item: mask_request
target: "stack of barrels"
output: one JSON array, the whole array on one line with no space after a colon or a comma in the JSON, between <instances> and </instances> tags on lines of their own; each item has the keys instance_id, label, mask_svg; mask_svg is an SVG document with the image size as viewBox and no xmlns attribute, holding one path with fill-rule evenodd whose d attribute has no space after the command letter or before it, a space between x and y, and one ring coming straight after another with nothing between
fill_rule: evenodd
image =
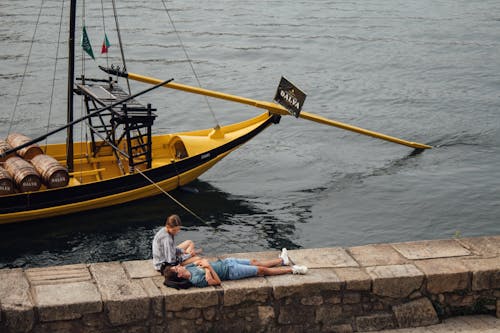
<instances>
[{"instance_id":1,"label":"stack of barrels","mask_svg":"<svg viewBox=\"0 0 500 333\"><path fill-rule=\"evenodd\" d=\"M67 169L60 164L57 160L50 156L45 154L41 148L35 144L30 145L17 151L17 153L12 153L4 156L4 153L15 147L22 145L31 141L31 139L21 134L13 133L8 136L6 140L0 140L0 164L4 164L0 168L0 195L11 194L17 191L24 192L38 191L41 187L42 183L48 188L57 188L66 186L69 181L69 177Z\"/></svg>"}]
</instances>

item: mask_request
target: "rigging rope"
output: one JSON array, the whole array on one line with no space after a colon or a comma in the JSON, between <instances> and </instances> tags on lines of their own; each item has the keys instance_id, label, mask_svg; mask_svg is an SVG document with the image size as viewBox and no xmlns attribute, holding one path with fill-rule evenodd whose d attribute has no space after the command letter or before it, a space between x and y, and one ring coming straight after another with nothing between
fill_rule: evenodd
<instances>
[{"instance_id":1,"label":"rigging rope","mask_svg":"<svg viewBox=\"0 0 500 333\"><path fill-rule=\"evenodd\" d=\"M83 122L80 126L80 154L88 149L88 145L86 144L87 140L87 133L84 129ZM86 53L83 47L80 48L81 56L81 63L82 61L81 73L82 83L84 83L85 75L85 65ZM82 2L82 30L86 25L86 1L84 0ZM84 107L84 99L80 99L80 116L83 116L85 108ZM81 162L79 168L80 174L80 180L81 178L81 172L83 172L83 165ZM86 141L83 140L84 133L85 131L85 135Z\"/></svg>"},{"instance_id":2,"label":"rigging rope","mask_svg":"<svg viewBox=\"0 0 500 333\"><path fill-rule=\"evenodd\" d=\"M34 32L33 33L30 45L27 59L22 77L20 87L19 87L13 112L12 113L8 131L6 135L9 135L12 128L13 123L18 104L26 75L31 56L37 30L40 21L41 13L43 8L44 0L42 0L40 6L39 12L38 14Z\"/></svg>"},{"instance_id":3,"label":"rigging rope","mask_svg":"<svg viewBox=\"0 0 500 333\"><path fill-rule=\"evenodd\" d=\"M161 192L182 208L201 222L207 226L212 227L208 222L203 219L198 215L162 188L139 169L134 169L145 178L150 183L154 186ZM123 48L116 7L115 0L112 0L114 15L122 60L123 64L123 71L127 71L126 63ZM162 0L164 6L171 23L190 66L199 86L202 86L186 50L171 18L164 1ZM108 144L117 152L123 156L129 158L128 154L121 150L115 145L105 138L91 126L89 122L86 122L87 126L101 139ZM209 109L216 124L216 128L220 127L220 126L206 96L205 99ZM129 94L131 94L129 79L126 78ZM216 228L214 228L216 232L221 231ZM121 162L121 159L117 160Z\"/></svg>"},{"instance_id":4,"label":"rigging rope","mask_svg":"<svg viewBox=\"0 0 500 333\"><path fill-rule=\"evenodd\" d=\"M198 86L201 87L201 84L198 76L195 70L191 60L183 43L179 33L176 27L168 9L165 0L161 0L164 7L166 13L172 26L174 31L183 51L188 62L197 82ZM216 125L217 126L214 127L219 128L220 126L213 110L210 104L207 96L204 96L205 101L212 116L214 120Z\"/></svg>"},{"instance_id":5,"label":"rigging rope","mask_svg":"<svg viewBox=\"0 0 500 333\"><path fill-rule=\"evenodd\" d=\"M54 94L55 88L55 83L57 68L58 59L60 44L60 40L61 36L62 26L64 10L65 1L63 0L62 2L61 9L59 27L57 43L55 55L54 69L53 73L52 82L51 95L49 107L49 111L47 125L47 134L49 131L51 118L51 114L53 105ZM48 136L45 141L45 145L47 145L48 141Z\"/></svg>"},{"instance_id":6,"label":"rigging rope","mask_svg":"<svg viewBox=\"0 0 500 333\"><path fill-rule=\"evenodd\" d=\"M186 206L176 199L145 174L138 168L134 169L140 174L149 182L153 185L177 204L204 224L209 225L209 224ZM123 151L118 147L103 136L94 128L87 122L87 126L102 140L112 147L115 151L127 158L131 158L127 153Z\"/></svg>"},{"instance_id":7,"label":"rigging rope","mask_svg":"<svg viewBox=\"0 0 500 333\"><path fill-rule=\"evenodd\" d=\"M105 21L104 8L104 4L103 0L101 0L101 8L102 20L104 35L106 39L106 28ZM109 67L109 55L106 51L106 66ZM130 91L129 92L130 94Z\"/></svg>"},{"instance_id":8,"label":"rigging rope","mask_svg":"<svg viewBox=\"0 0 500 333\"><path fill-rule=\"evenodd\" d=\"M122 60L123 65L123 69L126 73L127 69L126 62L123 47L121 36L121 34L118 21L118 17L117 13L115 0L112 0L113 9L115 22L117 33L119 44ZM127 85L129 94L131 94L131 92L130 83L128 78L126 78Z\"/></svg>"}]
</instances>

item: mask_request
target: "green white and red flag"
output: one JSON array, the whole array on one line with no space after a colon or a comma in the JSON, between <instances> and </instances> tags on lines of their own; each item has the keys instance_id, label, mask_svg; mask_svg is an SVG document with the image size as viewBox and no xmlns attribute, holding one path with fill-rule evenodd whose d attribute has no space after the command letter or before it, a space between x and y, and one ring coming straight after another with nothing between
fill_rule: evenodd
<instances>
[{"instance_id":1,"label":"green white and red flag","mask_svg":"<svg viewBox=\"0 0 500 333\"><path fill-rule=\"evenodd\" d=\"M106 32L105 34L101 50L101 54L108 53L108 50L111 45L109 41Z\"/></svg>"}]
</instances>

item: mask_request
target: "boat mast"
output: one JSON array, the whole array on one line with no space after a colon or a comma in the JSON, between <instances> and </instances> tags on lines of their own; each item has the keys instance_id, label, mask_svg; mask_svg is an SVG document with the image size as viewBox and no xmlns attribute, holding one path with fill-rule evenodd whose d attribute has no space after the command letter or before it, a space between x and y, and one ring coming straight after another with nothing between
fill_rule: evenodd
<instances>
[{"instance_id":1,"label":"boat mast","mask_svg":"<svg viewBox=\"0 0 500 333\"><path fill-rule=\"evenodd\" d=\"M74 73L75 49L75 36L76 14L76 0L71 0L70 7L70 25L68 43L68 66L67 101L67 123L70 124L73 120L73 95ZM73 126L69 126L67 129L66 152L66 157L68 172L74 172L73 131Z\"/></svg>"}]
</instances>

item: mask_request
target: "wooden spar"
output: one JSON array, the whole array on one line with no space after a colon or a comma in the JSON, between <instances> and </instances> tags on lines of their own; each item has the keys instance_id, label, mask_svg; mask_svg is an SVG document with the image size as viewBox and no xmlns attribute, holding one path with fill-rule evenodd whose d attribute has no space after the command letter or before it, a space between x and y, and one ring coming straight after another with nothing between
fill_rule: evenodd
<instances>
[{"instance_id":1,"label":"wooden spar","mask_svg":"<svg viewBox=\"0 0 500 333\"><path fill-rule=\"evenodd\" d=\"M394 137L381 133L376 132L351 125L329 119L325 118L321 116L306 112L301 112L300 117L304 119L336 127L355 132L361 134L384 140L418 149L429 149L433 147L428 145L422 143L412 142Z\"/></svg>"},{"instance_id":2,"label":"wooden spar","mask_svg":"<svg viewBox=\"0 0 500 333\"><path fill-rule=\"evenodd\" d=\"M291 115L282 105L270 102L256 100L206 89L195 87L174 82L168 82L164 87L207 96L248 105L267 110L272 113L282 115ZM337 121L325 118L321 116L306 112L301 112L299 117L308 120L327 125L332 126L351 131L361 134L403 145L417 149L429 149L433 146L415 142L412 142L362 128ZM133 80L150 84L158 84L161 80L141 75L132 73L121 73L120 75L125 76Z\"/></svg>"}]
</instances>

